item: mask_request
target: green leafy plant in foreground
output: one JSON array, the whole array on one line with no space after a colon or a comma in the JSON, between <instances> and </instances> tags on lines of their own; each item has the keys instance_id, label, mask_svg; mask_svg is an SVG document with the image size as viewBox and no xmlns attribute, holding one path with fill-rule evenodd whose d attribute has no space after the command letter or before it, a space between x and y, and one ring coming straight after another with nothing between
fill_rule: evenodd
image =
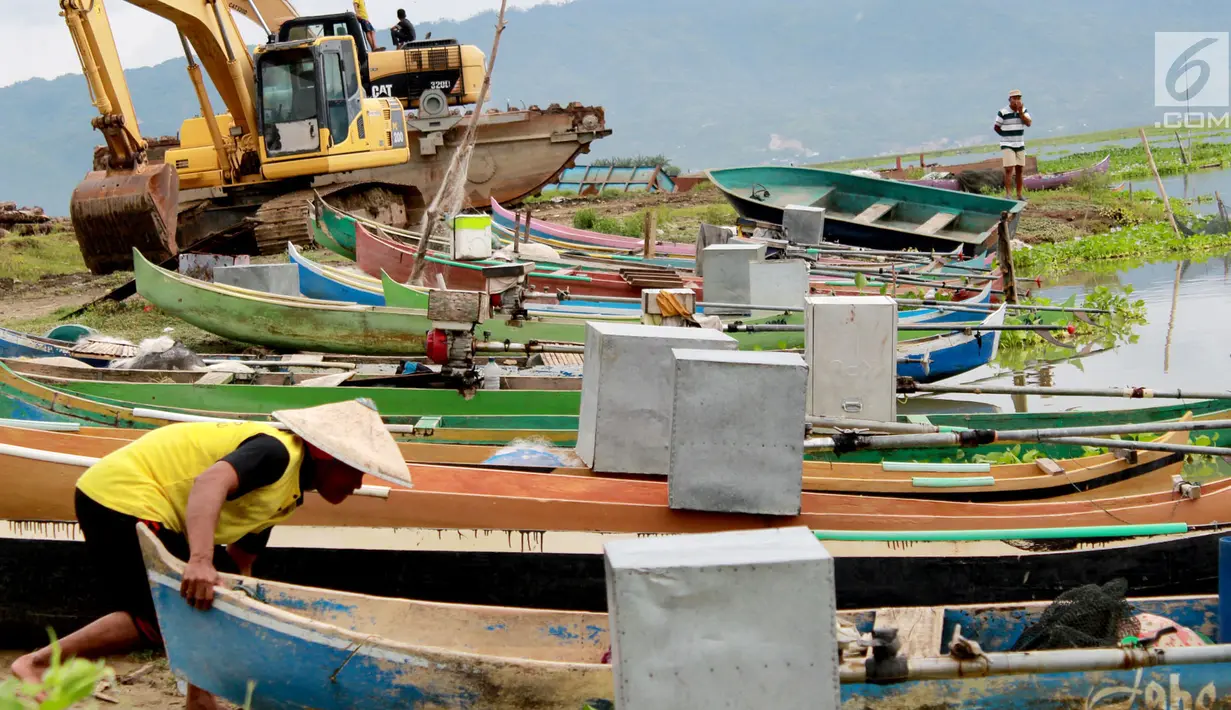
<instances>
[{"instance_id":1,"label":"green leafy plant in foreground","mask_svg":"<svg viewBox=\"0 0 1231 710\"><path fill-rule=\"evenodd\" d=\"M1135 343L1138 337L1134 327L1146 324L1144 299L1131 299L1133 287L1126 284L1121 291L1115 291L1105 286L1099 286L1084 296L1082 307L1097 310L1107 310L1111 313L1088 315L1091 324L1064 313L1040 312L1024 312L1007 319L1008 323L1039 325L1069 325L1073 332L1053 331L1051 337L1079 348L1099 347L1105 349L1124 343ZM1004 367L1017 370L1023 369L1028 363L1067 359L1073 356L1073 350L1060 347L1046 341L1029 331L1002 331L997 363ZM1021 300L1022 305L1053 305L1050 299L1043 297L1032 297ZM1076 306L1076 296L1071 296L1062 306L1070 308Z\"/></svg>"},{"instance_id":2,"label":"green leafy plant in foreground","mask_svg":"<svg viewBox=\"0 0 1231 710\"><path fill-rule=\"evenodd\" d=\"M60 648L54 634L51 631L52 660L40 683L26 683L12 677L0 684L0 710L63 710L92 696L98 682L115 674L102 660L93 662L78 658L62 661Z\"/></svg>"}]
</instances>

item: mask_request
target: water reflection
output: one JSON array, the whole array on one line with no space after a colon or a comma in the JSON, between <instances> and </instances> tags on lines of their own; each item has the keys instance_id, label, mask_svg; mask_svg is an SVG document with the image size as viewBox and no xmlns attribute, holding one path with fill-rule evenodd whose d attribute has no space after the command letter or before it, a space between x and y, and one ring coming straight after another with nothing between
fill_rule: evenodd
<instances>
[{"instance_id":1,"label":"water reflection","mask_svg":"<svg viewBox=\"0 0 1231 710\"><path fill-rule=\"evenodd\" d=\"M1067 275L1044 288L1040 294L1060 303L1073 294L1080 296L1101 285L1134 287L1134 297L1145 301L1147 324L1137 328L1138 340L1080 358L1010 370L994 364L982 367L949 381L955 384L985 383L1100 388L1144 386L1159 390L1231 392L1231 324L1223 313L1227 303L1231 301L1231 254L1209 258L1130 265L1118 273L1110 268ZM1166 405L1178 400L1138 400L1121 398L987 395L978 399L998 406L1004 411L1070 411ZM1221 461L1206 464L1222 473L1231 472L1231 466Z\"/></svg>"}]
</instances>

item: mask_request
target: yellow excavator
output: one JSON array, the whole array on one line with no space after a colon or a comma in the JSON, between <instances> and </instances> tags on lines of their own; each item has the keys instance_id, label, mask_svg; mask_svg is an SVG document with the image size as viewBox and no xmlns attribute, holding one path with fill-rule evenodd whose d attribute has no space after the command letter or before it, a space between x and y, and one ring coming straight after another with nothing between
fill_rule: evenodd
<instances>
[{"instance_id":1,"label":"yellow excavator","mask_svg":"<svg viewBox=\"0 0 1231 710\"><path fill-rule=\"evenodd\" d=\"M428 114L437 112L441 105L452 106L476 103L485 72L485 54L475 45L462 45L454 39L425 39L407 43L395 49L382 51L369 51L357 18L352 12L302 17L288 0L230 0L230 8L265 29L271 40L286 41L318 36L348 34L355 39L364 86L371 97L396 97L406 108L420 108L421 97Z\"/></svg>"},{"instance_id":2,"label":"yellow excavator","mask_svg":"<svg viewBox=\"0 0 1231 710\"><path fill-rule=\"evenodd\" d=\"M107 148L106 170L92 171L73 193L70 212L83 257L94 274L130 268L132 246L159 262L179 252L176 233L179 190L208 191L216 200L263 199L308 185L321 176L363 185L363 171L405 163L409 158L404 109L396 97L366 97L355 38L348 33L322 33L263 44L250 56L231 12L231 6L253 8L244 0L127 0L175 25L188 61L188 72L201 106L201 116L183 121L178 148L167 151L161 165L150 164L121 65L103 0L60 0L61 10L73 38L94 104L101 114L91 122L104 136ZM228 111L215 115L202 77L203 65Z\"/></svg>"}]
</instances>

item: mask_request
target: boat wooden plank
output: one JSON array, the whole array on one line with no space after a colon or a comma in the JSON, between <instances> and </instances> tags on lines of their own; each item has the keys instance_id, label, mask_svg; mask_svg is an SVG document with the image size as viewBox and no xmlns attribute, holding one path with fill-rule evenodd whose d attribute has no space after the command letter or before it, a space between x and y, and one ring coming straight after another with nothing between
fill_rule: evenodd
<instances>
[{"instance_id":1,"label":"boat wooden plank","mask_svg":"<svg viewBox=\"0 0 1231 710\"><path fill-rule=\"evenodd\" d=\"M235 374L231 372L215 371L208 372L197 379L193 384L200 385L222 385L231 383L235 379Z\"/></svg>"},{"instance_id":2,"label":"boat wooden plank","mask_svg":"<svg viewBox=\"0 0 1231 710\"><path fill-rule=\"evenodd\" d=\"M899 204L899 200L887 199L878 200L878 201L858 214L854 219L857 222L864 224L870 224L884 217L894 208Z\"/></svg>"},{"instance_id":3,"label":"boat wooden plank","mask_svg":"<svg viewBox=\"0 0 1231 710\"><path fill-rule=\"evenodd\" d=\"M941 230L947 227L959 217L960 213L954 212L941 211L934 215L913 231L919 234L932 235L936 234Z\"/></svg>"}]
</instances>

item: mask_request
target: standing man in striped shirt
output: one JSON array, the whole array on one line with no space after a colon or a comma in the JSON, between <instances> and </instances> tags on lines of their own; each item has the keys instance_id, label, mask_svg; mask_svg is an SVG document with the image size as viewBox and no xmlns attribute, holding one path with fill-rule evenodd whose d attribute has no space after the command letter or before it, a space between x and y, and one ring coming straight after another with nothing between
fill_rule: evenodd
<instances>
[{"instance_id":1,"label":"standing man in striped shirt","mask_svg":"<svg viewBox=\"0 0 1231 710\"><path fill-rule=\"evenodd\" d=\"M1032 125L1032 119L1023 104L1021 90L1012 90L1009 94L1009 105L998 111L993 128L1001 137L1000 145L1003 159L1005 196L1009 197L1014 175L1016 180L1016 200L1023 200L1023 174L1025 163L1024 129Z\"/></svg>"}]
</instances>

